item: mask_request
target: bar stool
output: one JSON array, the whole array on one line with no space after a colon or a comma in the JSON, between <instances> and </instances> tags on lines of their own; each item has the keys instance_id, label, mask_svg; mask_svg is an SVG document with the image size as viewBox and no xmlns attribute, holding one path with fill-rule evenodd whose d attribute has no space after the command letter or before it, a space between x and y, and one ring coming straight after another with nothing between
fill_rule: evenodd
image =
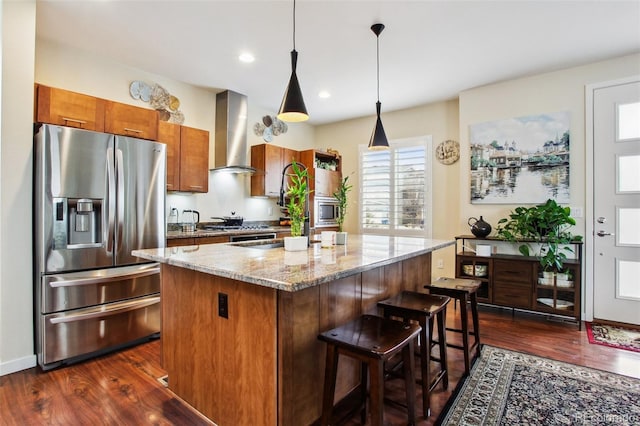
<instances>
[{"instance_id":1,"label":"bar stool","mask_svg":"<svg viewBox=\"0 0 640 426\"><path fill-rule=\"evenodd\" d=\"M475 350L476 356L480 356L480 339L477 300L477 292L481 284L480 280L468 279L449 278L443 277L423 287L432 294L448 296L460 301L461 329L453 328L446 328L447 331L457 332L462 334L462 346L450 343L446 346L456 349L462 350L464 354L465 374L469 375L471 354ZM473 326L473 330L469 330L468 321L468 302L470 302L472 315ZM474 343L470 346L469 341L469 335L474 335Z\"/></svg>"},{"instance_id":2,"label":"bar stool","mask_svg":"<svg viewBox=\"0 0 640 426\"><path fill-rule=\"evenodd\" d=\"M371 315L364 315L342 326L319 334L318 339L327 342L327 347L321 425L330 425L335 390L338 361L338 355L345 355L359 360L362 366L361 379L361 389L362 401L365 406L362 413L362 420L365 424L366 414L367 368L370 376L370 400L371 422L374 426L383 426L384 363L401 350L403 359L409 424L415 424L415 385L413 353L414 348L413 341L421 331L421 327L416 324L406 324L402 322Z\"/></svg>"},{"instance_id":3,"label":"bar stool","mask_svg":"<svg viewBox=\"0 0 640 426\"><path fill-rule=\"evenodd\" d=\"M446 306L451 299L446 296L441 296L415 292L404 291L394 297L378 302L377 306L383 309L383 313L386 319L392 316L402 318L405 323L412 319L421 325L420 340L421 379L423 410L424 417L428 418L430 414L430 393L440 381L446 391L448 387L448 376L446 350L446 334L445 330L446 312ZM440 369L435 378L431 381L430 366L430 360L438 362ZM438 341L434 344L432 333L434 318L438 321ZM435 345L439 346L439 357L431 356L431 348Z\"/></svg>"}]
</instances>

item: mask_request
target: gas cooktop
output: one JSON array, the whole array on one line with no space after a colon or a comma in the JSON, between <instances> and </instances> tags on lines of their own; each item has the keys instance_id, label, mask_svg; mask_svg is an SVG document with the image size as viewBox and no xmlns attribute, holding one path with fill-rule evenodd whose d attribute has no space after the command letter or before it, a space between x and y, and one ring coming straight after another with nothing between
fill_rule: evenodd
<instances>
[{"instance_id":1,"label":"gas cooktop","mask_svg":"<svg viewBox=\"0 0 640 426\"><path fill-rule=\"evenodd\" d=\"M235 226L227 225L229 226L221 225L204 225L202 229L207 230L257 230L268 229L271 227L268 225L260 224L258 225L243 225Z\"/></svg>"}]
</instances>

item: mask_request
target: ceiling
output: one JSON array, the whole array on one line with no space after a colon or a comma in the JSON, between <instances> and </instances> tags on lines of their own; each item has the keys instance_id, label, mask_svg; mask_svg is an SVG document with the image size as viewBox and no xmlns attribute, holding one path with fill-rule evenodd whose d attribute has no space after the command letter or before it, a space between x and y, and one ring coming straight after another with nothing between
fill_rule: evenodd
<instances>
[{"instance_id":1,"label":"ceiling","mask_svg":"<svg viewBox=\"0 0 640 426\"><path fill-rule=\"evenodd\" d=\"M376 90L376 39L369 26L380 21L386 26L380 37L380 97L383 112L454 98L464 90L501 81L565 68L640 51L640 1L518 1L434 1L298 0L296 4L296 49L299 53L298 75L312 125L375 114ZM277 113L290 73L290 52L293 46L293 2L260 0L140 1L37 0L37 37L52 40L75 49L97 52L104 57L145 71L216 91L230 89L247 95L250 102ZM252 52L256 59L252 64L241 63L237 57L244 51ZM324 89L332 96L322 100L317 94Z\"/></svg>"}]
</instances>

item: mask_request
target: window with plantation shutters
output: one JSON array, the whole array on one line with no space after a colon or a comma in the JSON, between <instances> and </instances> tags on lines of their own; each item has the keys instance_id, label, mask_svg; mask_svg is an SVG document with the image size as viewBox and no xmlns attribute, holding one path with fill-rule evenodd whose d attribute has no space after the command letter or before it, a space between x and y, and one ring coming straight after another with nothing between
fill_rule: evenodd
<instances>
[{"instance_id":1,"label":"window with plantation shutters","mask_svg":"<svg viewBox=\"0 0 640 426\"><path fill-rule=\"evenodd\" d=\"M390 142L390 150L374 151L368 150L366 145L362 145L359 150L360 172L360 189L359 212L362 233L369 234L431 236L431 137L422 137Z\"/></svg>"}]
</instances>

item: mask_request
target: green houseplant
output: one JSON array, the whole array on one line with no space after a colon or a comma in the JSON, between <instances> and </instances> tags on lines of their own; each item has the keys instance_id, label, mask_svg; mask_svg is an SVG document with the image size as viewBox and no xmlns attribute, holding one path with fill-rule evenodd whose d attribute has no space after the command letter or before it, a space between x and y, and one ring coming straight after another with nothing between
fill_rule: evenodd
<instances>
[{"instance_id":1,"label":"green houseplant","mask_svg":"<svg viewBox=\"0 0 640 426\"><path fill-rule=\"evenodd\" d=\"M526 256L533 255L530 243L540 243L540 248L537 255L543 270L549 272L553 271L562 272L564 263L567 258L567 253L572 253L573 249L567 245L573 241L581 241L582 237L574 235L570 232L569 228L577 223L570 215L570 208L558 205L555 200L549 199L543 204L531 207L517 207L510 213L508 218L499 219L497 229L497 236L506 241L523 243L518 247L520 253Z\"/></svg>"},{"instance_id":2,"label":"green houseplant","mask_svg":"<svg viewBox=\"0 0 640 426\"><path fill-rule=\"evenodd\" d=\"M302 237L304 228L305 220L308 220L308 200L309 192L308 184L309 180L308 169L299 163L293 162L291 166L293 173L289 174L289 183L287 191L288 202L287 207L291 223L291 237ZM288 239L285 237L285 249L292 250L291 245L287 245ZM304 241L304 249L308 248L308 242ZM303 237L306 240L308 236ZM299 250L302 248L296 248Z\"/></svg>"},{"instance_id":3,"label":"green houseplant","mask_svg":"<svg viewBox=\"0 0 640 426\"><path fill-rule=\"evenodd\" d=\"M341 180L341 181L337 189L333 194L334 198L337 200L339 209L338 216L336 220L338 227L338 233L336 236L336 244L346 244L346 233L343 229L344 220L346 215L348 202L347 197L348 192L352 189L352 185L348 185L348 175Z\"/></svg>"}]
</instances>

